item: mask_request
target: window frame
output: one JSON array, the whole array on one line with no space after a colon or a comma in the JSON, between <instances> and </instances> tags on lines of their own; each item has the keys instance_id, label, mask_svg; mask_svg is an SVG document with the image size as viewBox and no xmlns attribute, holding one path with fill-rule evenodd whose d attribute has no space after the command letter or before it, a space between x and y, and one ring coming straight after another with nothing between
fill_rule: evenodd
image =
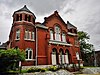
<instances>
[{"instance_id":1,"label":"window frame","mask_svg":"<svg viewBox=\"0 0 100 75\"><path fill-rule=\"evenodd\" d=\"M75 37L74 45L79 45L79 42L78 37Z\"/></svg>"},{"instance_id":2,"label":"window frame","mask_svg":"<svg viewBox=\"0 0 100 75\"><path fill-rule=\"evenodd\" d=\"M31 22L31 17L32 19L31 15L25 14L25 21Z\"/></svg>"},{"instance_id":3,"label":"window frame","mask_svg":"<svg viewBox=\"0 0 100 75\"><path fill-rule=\"evenodd\" d=\"M76 56L77 60L80 60L80 57L79 52L76 52Z\"/></svg>"},{"instance_id":4,"label":"window frame","mask_svg":"<svg viewBox=\"0 0 100 75\"><path fill-rule=\"evenodd\" d=\"M16 31L16 35L15 39L18 40L20 40L20 29L17 29Z\"/></svg>"},{"instance_id":5,"label":"window frame","mask_svg":"<svg viewBox=\"0 0 100 75\"><path fill-rule=\"evenodd\" d=\"M57 24L55 27L55 40L57 41L61 41L61 29Z\"/></svg>"},{"instance_id":6,"label":"window frame","mask_svg":"<svg viewBox=\"0 0 100 75\"><path fill-rule=\"evenodd\" d=\"M31 33L31 39L34 40L35 40L35 32L33 30Z\"/></svg>"},{"instance_id":7,"label":"window frame","mask_svg":"<svg viewBox=\"0 0 100 75\"><path fill-rule=\"evenodd\" d=\"M34 41L35 39L35 32L34 31L30 31L26 29L25 32L24 39L27 40Z\"/></svg>"},{"instance_id":8,"label":"window frame","mask_svg":"<svg viewBox=\"0 0 100 75\"><path fill-rule=\"evenodd\" d=\"M50 29L50 40L54 40L53 33L54 33L52 29Z\"/></svg>"},{"instance_id":9,"label":"window frame","mask_svg":"<svg viewBox=\"0 0 100 75\"><path fill-rule=\"evenodd\" d=\"M19 14L16 14L16 21L19 21L19 16L20 18Z\"/></svg>"},{"instance_id":10,"label":"window frame","mask_svg":"<svg viewBox=\"0 0 100 75\"><path fill-rule=\"evenodd\" d=\"M62 32L62 42L66 42L66 36L65 32Z\"/></svg>"},{"instance_id":11,"label":"window frame","mask_svg":"<svg viewBox=\"0 0 100 75\"><path fill-rule=\"evenodd\" d=\"M33 49L31 48L26 48L25 53L27 54L25 55L29 55L25 57L28 57L24 60L33 60ZM31 59L30 56L30 51L31 53ZM27 50L28 54L26 52Z\"/></svg>"}]
</instances>

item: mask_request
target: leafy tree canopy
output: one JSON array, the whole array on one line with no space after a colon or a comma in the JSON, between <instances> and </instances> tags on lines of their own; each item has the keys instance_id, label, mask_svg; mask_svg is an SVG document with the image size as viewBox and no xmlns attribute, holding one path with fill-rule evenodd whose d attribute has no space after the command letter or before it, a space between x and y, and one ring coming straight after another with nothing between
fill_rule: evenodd
<instances>
[{"instance_id":1,"label":"leafy tree canopy","mask_svg":"<svg viewBox=\"0 0 100 75\"><path fill-rule=\"evenodd\" d=\"M25 52L23 50L15 49L9 49L7 50L0 50L0 66L3 68L0 68L0 71L4 71L18 67L18 62L20 61L24 61L25 59Z\"/></svg>"},{"instance_id":2,"label":"leafy tree canopy","mask_svg":"<svg viewBox=\"0 0 100 75\"><path fill-rule=\"evenodd\" d=\"M78 39L80 43L80 49L83 62L84 60L84 65L87 66L93 66L93 60L92 62L93 57L90 57L94 55L93 54L94 49L93 45L89 43L90 35L89 37L88 33L81 31L79 31L78 34Z\"/></svg>"},{"instance_id":3,"label":"leafy tree canopy","mask_svg":"<svg viewBox=\"0 0 100 75\"><path fill-rule=\"evenodd\" d=\"M80 43L80 50L85 53L89 53L93 51L94 49L93 45L87 42L88 40L89 42L90 36L89 37L88 33L81 31L79 31L78 34L78 39Z\"/></svg>"}]
</instances>

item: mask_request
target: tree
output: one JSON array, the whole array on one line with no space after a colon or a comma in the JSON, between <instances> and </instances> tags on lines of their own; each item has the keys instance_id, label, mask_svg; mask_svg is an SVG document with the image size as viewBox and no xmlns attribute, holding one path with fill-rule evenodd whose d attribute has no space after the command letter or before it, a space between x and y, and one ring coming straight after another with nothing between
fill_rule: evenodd
<instances>
[{"instance_id":1,"label":"tree","mask_svg":"<svg viewBox=\"0 0 100 75\"><path fill-rule=\"evenodd\" d=\"M24 61L25 60L25 52L23 50L19 50L19 49L8 49L8 50L0 50L0 67L2 67L2 68L0 68L0 71L6 71L10 69L14 69L15 68L18 67L17 63L18 64L19 61ZM16 65L17 65L17 66Z\"/></svg>"},{"instance_id":2,"label":"tree","mask_svg":"<svg viewBox=\"0 0 100 75\"><path fill-rule=\"evenodd\" d=\"M94 49L93 45L88 42L90 38L90 35L89 37L88 33L81 31L79 31L78 34L78 39L80 43L80 48L82 59L83 60L85 65L86 65L86 63L92 64L88 62L91 62L89 60L93 59L91 57L93 54Z\"/></svg>"}]
</instances>

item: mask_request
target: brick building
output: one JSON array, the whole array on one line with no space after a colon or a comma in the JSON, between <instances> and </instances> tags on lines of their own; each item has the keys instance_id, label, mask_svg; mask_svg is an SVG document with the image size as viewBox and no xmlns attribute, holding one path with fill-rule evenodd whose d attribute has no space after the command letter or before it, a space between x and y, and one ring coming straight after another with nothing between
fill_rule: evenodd
<instances>
[{"instance_id":1,"label":"brick building","mask_svg":"<svg viewBox=\"0 0 100 75\"><path fill-rule=\"evenodd\" d=\"M36 65L50 65L67 64L71 64L73 63L78 64L78 60L83 61L81 60L80 59L80 51L77 33L77 28L73 25L67 21L67 25L60 16L57 11L53 11L55 12L49 16L44 18L44 23L36 22L35 23L36 17L33 12L30 11L25 5L24 7L14 12L13 17L13 22L11 30L9 37L9 41L8 48L17 48L25 50L26 54L26 61L21 64L25 66Z\"/></svg>"}]
</instances>

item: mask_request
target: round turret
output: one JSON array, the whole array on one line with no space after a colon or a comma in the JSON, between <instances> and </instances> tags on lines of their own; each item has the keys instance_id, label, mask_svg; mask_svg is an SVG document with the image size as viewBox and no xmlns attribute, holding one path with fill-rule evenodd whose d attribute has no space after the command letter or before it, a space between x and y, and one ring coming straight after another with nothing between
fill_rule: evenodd
<instances>
[{"instance_id":1,"label":"round turret","mask_svg":"<svg viewBox=\"0 0 100 75\"><path fill-rule=\"evenodd\" d=\"M19 21L23 21L32 22L34 24L35 24L35 20L36 18L34 14L34 13L31 12L26 6L25 4L24 7L14 12L13 17L13 22Z\"/></svg>"}]
</instances>

